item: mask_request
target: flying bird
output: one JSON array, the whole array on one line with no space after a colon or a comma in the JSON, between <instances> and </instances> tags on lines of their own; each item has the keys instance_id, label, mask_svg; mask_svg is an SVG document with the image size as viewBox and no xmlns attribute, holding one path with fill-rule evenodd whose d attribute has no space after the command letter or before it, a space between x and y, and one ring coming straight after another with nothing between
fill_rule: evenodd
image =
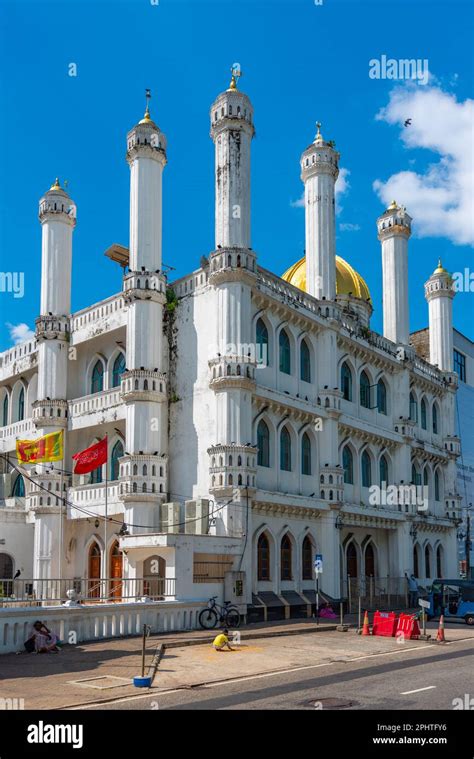
<instances>
[{"instance_id":1,"label":"flying bird","mask_svg":"<svg viewBox=\"0 0 474 759\"><path fill-rule=\"evenodd\" d=\"M406 119L404 123L404 126L407 127L410 125L411 125L412 119L410 118L408 119Z\"/></svg>"}]
</instances>

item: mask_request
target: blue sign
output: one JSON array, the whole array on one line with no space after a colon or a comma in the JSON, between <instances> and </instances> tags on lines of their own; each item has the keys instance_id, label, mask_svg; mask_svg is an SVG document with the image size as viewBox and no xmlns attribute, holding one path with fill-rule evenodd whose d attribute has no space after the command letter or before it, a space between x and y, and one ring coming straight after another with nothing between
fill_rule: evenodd
<instances>
[{"instance_id":1,"label":"blue sign","mask_svg":"<svg viewBox=\"0 0 474 759\"><path fill-rule=\"evenodd\" d=\"M314 560L314 568L316 573L318 574L323 572L323 556L320 554L316 554Z\"/></svg>"}]
</instances>

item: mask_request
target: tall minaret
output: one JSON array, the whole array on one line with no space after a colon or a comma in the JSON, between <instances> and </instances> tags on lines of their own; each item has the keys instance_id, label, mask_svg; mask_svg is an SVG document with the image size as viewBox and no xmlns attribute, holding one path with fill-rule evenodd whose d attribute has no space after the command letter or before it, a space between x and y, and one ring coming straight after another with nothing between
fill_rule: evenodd
<instances>
[{"instance_id":1,"label":"tall minaret","mask_svg":"<svg viewBox=\"0 0 474 759\"><path fill-rule=\"evenodd\" d=\"M430 363L437 366L441 371L453 372L453 318L452 318L454 291L452 277L442 265L440 258L437 267L425 284L425 297L429 306L429 329Z\"/></svg>"},{"instance_id":2,"label":"tall minaret","mask_svg":"<svg viewBox=\"0 0 474 759\"><path fill-rule=\"evenodd\" d=\"M252 330L252 290L256 282L256 255L250 247L250 144L254 133L252 104L247 96L237 89L237 79L240 73L234 69L229 88L218 96L210 110L211 136L215 144L215 197L216 249L211 253L209 282L215 290L215 332L216 354L209 362L211 388L215 391L214 432L213 445L208 449L210 489L218 509L217 532L235 536L251 529L250 513L252 497L255 491L256 451L252 444L252 394L255 388L256 355L252 355L251 347L256 342ZM246 552L241 569L251 571L247 563L252 553Z\"/></svg>"},{"instance_id":3,"label":"tall minaret","mask_svg":"<svg viewBox=\"0 0 474 759\"><path fill-rule=\"evenodd\" d=\"M36 339L38 347L38 392L32 413L37 434L41 435L67 429L67 388L72 255L72 236L76 221L76 206L57 180L39 201L39 217L42 227L42 262L40 315L36 320ZM67 477L61 475L59 470L64 469L63 461L55 462L54 472L45 464L36 465L29 491L28 505L35 514L35 555L34 578L60 577L62 573L59 539L65 509L60 497L66 493Z\"/></svg>"},{"instance_id":4,"label":"tall minaret","mask_svg":"<svg viewBox=\"0 0 474 759\"><path fill-rule=\"evenodd\" d=\"M240 71L233 71L229 88L218 96L211 108L211 136L215 145L215 247L231 247L248 248L250 244L250 145L255 132L253 124L253 108L248 97L237 88L237 81Z\"/></svg>"},{"instance_id":5,"label":"tall minaret","mask_svg":"<svg viewBox=\"0 0 474 759\"><path fill-rule=\"evenodd\" d=\"M383 287L383 333L385 337L398 344L409 345L409 314L408 291L408 240L411 234L411 218L407 213L405 209L393 201L386 211L377 219L378 237L382 246Z\"/></svg>"},{"instance_id":6,"label":"tall minaret","mask_svg":"<svg viewBox=\"0 0 474 759\"><path fill-rule=\"evenodd\" d=\"M130 533L143 532L147 527L159 529L158 503L166 499L168 477L167 468L168 437L167 430L167 384L164 372L166 342L163 335L163 306L166 301L166 279L162 272L162 174L166 161L166 138L151 118L148 103L151 94L147 89L147 104L144 117L127 135L127 158L130 168L130 247L129 270L124 277L123 290L128 306L126 359L127 371L122 375L121 394L126 406L126 453L120 462L120 492L125 505L124 518Z\"/></svg>"},{"instance_id":7,"label":"tall minaret","mask_svg":"<svg viewBox=\"0 0 474 759\"><path fill-rule=\"evenodd\" d=\"M332 142L326 142L320 132L320 124L318 121L316 139L303 153L300 160L301 176L305 189L305 227L306 249L306 291L317 299L336 300L336 266L335 257L336 253L335 210L335 183L339 173L338 163L340 155L334 148Z\"/></svg>"}]
</instances>

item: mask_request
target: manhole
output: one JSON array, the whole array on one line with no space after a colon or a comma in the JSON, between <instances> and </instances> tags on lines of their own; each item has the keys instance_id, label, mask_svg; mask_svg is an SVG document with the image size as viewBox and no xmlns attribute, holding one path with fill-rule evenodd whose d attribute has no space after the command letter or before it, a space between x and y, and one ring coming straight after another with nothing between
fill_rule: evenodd
<instances>
[{"instance_id":1,"label":"manhole","mask_svg":"<svg viewBox=\"0 0 474 759\"><path fill-rule=\"evenodd\" d=\"M109 676L100 676L73 681L67 681L71 684L98 689L108 689L133 685L131 679L108 675Z\"/></svg>"},{"instance_id":2,"label":"manhole","mask_svg":"<svg viewBox=\"0 0 474 759\"><path fill-rule=\"evenodd\" d=\"M319 698L315 697L308 701L301 702L300 705L308 708L312 708L316 710L333 709L345 709L357 706L359 702L352 700L333 698L328 697L324 698Z\"/></svg>"}]
</instances>

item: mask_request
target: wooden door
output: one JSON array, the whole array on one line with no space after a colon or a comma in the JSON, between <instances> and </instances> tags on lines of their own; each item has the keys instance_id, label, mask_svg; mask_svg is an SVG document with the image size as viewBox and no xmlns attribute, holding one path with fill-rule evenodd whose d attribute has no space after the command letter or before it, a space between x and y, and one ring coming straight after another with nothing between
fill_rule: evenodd
<instances>
[{"instance_id":1,"label":"wooden door","mask_svg":"<svg viewBox=\"0 0 474 759\"><path fill-rule=\"evenodd\" d=\"M118 542L115 542L111 550L110 563L110 597L116 599L121 598L122 592L122 583L121 581L123 569L123 556L119 548Z\"/></svg>"},{"instance_id":2,"label":"wooden door","mask_svg":"<svg viewBox=\"0 0 474 759\"><path fill-rule=\"evenodd\" d=\"M101 554L99 546L95 542L90 548L89 552L88 573L88 598L99 598L100 594L101 558Z\"/></svg>"}]
</instances>

